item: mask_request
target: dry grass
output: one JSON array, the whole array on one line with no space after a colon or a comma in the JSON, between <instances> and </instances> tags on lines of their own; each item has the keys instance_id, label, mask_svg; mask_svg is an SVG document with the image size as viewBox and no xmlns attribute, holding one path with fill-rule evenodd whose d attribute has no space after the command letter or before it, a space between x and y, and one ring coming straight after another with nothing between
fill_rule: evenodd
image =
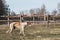
<instances>
[{"instance_id":1,"label":"dry grass","mask_svg":"<svg viewBox=\"0 0 60 40\"><path fill-rule=\"evenodd\" d=\"M19 30L15 30L10 34L8 34L4 33L8 30L8 26L0 26L0 40L60 40L60 26L59 28L60 25L55 26L55 27L52 25L51 25L48 27L47 27L44 25L34 25L30 27L25 27L25 32L26 36L20 35L19 34Z\"/></svg>"}]
</instances>

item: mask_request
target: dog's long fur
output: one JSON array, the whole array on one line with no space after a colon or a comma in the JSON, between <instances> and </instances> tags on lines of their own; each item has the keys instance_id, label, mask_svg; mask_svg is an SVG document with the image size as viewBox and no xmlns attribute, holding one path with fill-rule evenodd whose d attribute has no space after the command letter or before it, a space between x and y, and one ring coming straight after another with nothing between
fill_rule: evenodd
<instances>
[{"instance_id":1,"label":"dog's long fur","mask_svg":"<svg viewBox=\"0 0 60 40\"><path fill-rule=\"evenodd\" d=\"M21 31L19 32L24 34L22 35L26 35L24 33L24 27L27 26L31 26L31 23L27 22L12 22L10 25L10 27L6 33L10 33L16 28L17 28Z\"/></svg>"}]
</instances>

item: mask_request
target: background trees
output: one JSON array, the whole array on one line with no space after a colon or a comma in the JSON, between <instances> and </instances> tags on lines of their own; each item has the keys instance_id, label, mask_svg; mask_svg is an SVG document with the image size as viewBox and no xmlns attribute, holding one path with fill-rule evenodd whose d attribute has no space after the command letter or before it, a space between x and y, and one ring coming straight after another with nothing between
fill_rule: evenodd
<instances>
[{"instance_id":1,"label":"background trees","mask_svg":"<svg viewBox=\"0 0 60 40\"><path fill-rule=\"evenodd\" d=\"M5 0L0 0L0 16L7 15L8 9L8 4L7 6Z\"/></svg>"}]
</instances>

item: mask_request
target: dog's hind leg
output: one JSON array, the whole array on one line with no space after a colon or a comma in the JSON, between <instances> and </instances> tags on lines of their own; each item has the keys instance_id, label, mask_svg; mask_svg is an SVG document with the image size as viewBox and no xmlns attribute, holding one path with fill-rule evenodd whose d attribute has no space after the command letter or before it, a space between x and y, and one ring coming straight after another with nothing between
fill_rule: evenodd
<instances>
[{"instance_id":1,"label":"dog's hind leg","mask_svg":"<svg viewBox=\"0 0 60 40\"><path fill-rule=\"evenodd\" d=\"M10 29L9 27L8 31L5 32L7 33L11 33L13 29L13 24L10 24Z\"/></svg>"},{"instance_id":2,"label":"dog's hind leg","mask_svg":"<svg viewBox=\"0 0 60 40\"><path fill-rule=\"evenodd\" d=\"M6 33L9 33L10 29L10 27L7 32L6 30Z\"/></svg>"}]
</instances>

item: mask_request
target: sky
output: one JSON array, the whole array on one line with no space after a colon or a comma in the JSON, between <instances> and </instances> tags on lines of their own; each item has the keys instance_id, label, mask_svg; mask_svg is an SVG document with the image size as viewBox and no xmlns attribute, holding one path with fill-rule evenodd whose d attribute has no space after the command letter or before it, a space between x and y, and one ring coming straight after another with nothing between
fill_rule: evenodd
<instances>
[{"instance_id":1,"label":"sky","mask_svg":"<svg viewBox=\"0 0 60 40\"><path fill-rule=\"evenodd\" d=\"M43 4L45 5L46 9L46 10L52 12L50 11L54 10L58 8L57 5L59 2L60 4L60 0L6 0L6 3L10 6L8 7L16 13L20 13L18 12L22 10L24 11L25 10L29 10L33 8L33 9L36 8L41 8Z\"/></svg>"}]
</instances>

